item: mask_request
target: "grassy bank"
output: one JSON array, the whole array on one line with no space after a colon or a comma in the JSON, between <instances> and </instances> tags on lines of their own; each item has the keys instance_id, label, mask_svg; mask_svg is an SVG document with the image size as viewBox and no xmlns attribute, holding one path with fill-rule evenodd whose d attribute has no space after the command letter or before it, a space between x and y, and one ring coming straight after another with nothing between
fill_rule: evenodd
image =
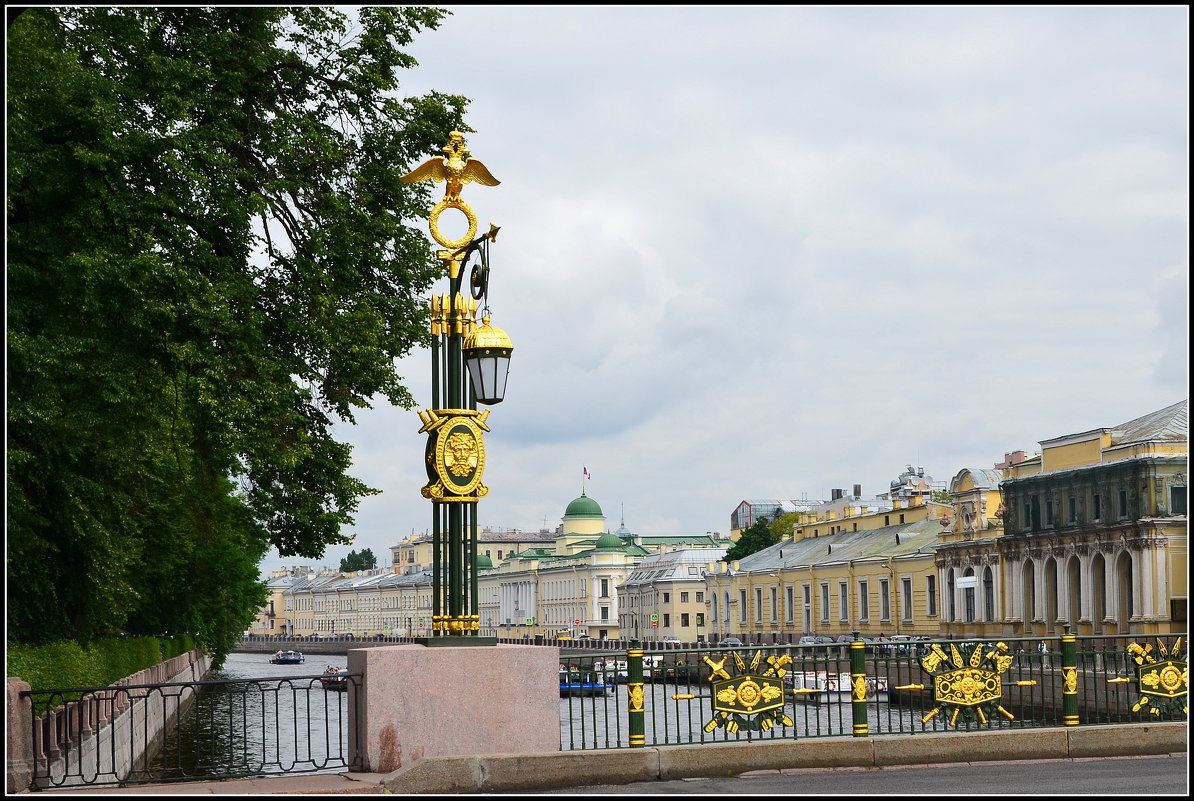
<instances>
[{"instance_id":1,"label":"grassy bank","mask_svg":"<svg viewBox=\"0 0 1194 801\"><path fill-rule=\"evenodd\" d=\"M106 686L120 679L189 651L198 646L191 635L169 637L124 637L99 640L84 644L68 641L39 646L8 644L6 651L8 677L18 677L29 684L33 690L81 688Z\"/></svg>"}]
</instances>

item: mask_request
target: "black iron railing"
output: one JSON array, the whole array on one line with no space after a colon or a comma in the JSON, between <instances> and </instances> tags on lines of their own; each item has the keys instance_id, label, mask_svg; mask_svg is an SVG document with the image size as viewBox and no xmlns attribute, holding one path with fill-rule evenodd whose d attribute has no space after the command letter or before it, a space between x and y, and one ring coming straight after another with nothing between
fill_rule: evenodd
<instances>
[{"instance_id":1,"label":"black iron railing","mask_svg":"<svg viewBox=\"0 0 1194 801\"><path fill-rule=\"evenodd\" d=\"M348 752L349 723L359 699L360 674L343 674L334 681L324 676L280 677L211 681L176 682L24 692L33 702L34 788L112 785L261 776L291 773L349 770L363 766L362 755Z\"/></svg>"},{"instance_id":2,"label":"black iron railing","mask_svg":"<svg viewBox=\"0 0 1194 801\"><path fill-rule=\"evenodd\" d=\"M632 734L640 725L645 746L841 736L860 736L958 731L979 731L1185 720L1184 635L1105 638L1067 636L1049 639L1041 652L1039 639L1001 638L985 642L932 640L746 646L739 648L686 647L677 649L561 656L560 664L561 746L563 750L633 747ZM791 723L757 728L731 726L715 712L713 698L718 664L732 676L736 652L746 672L766 673L770 666L782 663L783 674L772 672L784 687L783 717ZM1155 661L1180 649L1180 663L1167 672L1173 682L1181 675L1180 701L1158 707L1155 695L1146 701L1136 677L1140 654L1128 651L1131 645L1149 649L1143 662ZM957 687L982 679L994 683L985 689L998 699L987 704L941 704L936 693L943 673ZM937 647L942 657L936 675L925 670L925 660ZM642 686L630 681L636 658L641 661ZM1006 668L994 669L996 656ZM970 674L971 666L987 670Z\"/></svg>"}]
</instances>

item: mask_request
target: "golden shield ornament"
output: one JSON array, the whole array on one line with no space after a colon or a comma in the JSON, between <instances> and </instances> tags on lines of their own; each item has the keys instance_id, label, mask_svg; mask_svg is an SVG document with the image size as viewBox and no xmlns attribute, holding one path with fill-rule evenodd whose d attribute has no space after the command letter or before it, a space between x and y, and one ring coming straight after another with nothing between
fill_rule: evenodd
<instances>
[{"instance_id":1,"label":"golden shield ornament","mask_svg":"<svg viewBox=\"0 0 1194 801\"><path fill-rule=\"evenodd\" d=\"M1140 696L1132 711L1137 712L1143 709L1152 714L1177 713L1188 714L1188 664L1183 638L1178 637L1175 643L1167 648L1163 639L1157 638L1155 649L1152 643L1139 644L1135 642L1130 643L1127 650L1137 665L1135 672L1137 685Z\"/></svg>"},{"instance_id":2,"label":"golden shield ornament","mask_svg":"<svg viewBox=\"0 0 1194 801\"><path fill-rule=\"evenodd\" d=\"M467 496L473 493L481 483L485 464L485 451L481 429L472 418L460 416L451 419L439 426L432 435L434 450L429 455L429 466L442 486L445 495Z\"/></svg>"}]
</instances>

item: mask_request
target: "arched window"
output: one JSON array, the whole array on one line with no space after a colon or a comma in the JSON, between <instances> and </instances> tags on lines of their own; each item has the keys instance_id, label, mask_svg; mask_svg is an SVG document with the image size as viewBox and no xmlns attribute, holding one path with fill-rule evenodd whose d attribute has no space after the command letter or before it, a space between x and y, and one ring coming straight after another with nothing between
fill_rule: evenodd
<instances>
[{"instance_id":1,"label":"arched window","mask_svg":"<svg viewBox=\"0 0 1194 801\"><path fill-rule=\"evenodd\" d=\"M1048 634L1053 632L1059 615L1059 601L1057 561L1049 557L1044 566L1045 598L1045 607L1044 614L1045 630Z\"/></svg>"},{"instance_id":2,"label":"arched window","mask_svg":"<svg viewBox=\"0 0 1194 801\"><path fill-rule=\"evenodd\" d=\"M1036 608L1035 563L1029 559L1024 562L1021 570L1022 582L1021 606L1023 619L1024 633L1029 634L1033 632L1033 621L1037 619Z\"/></svg>"},{"instance_id":3,"label":"arched window","mask_svg":"<svg viewBox=\"0 0 1194 801\"><path fill-rule=\"evenodd\" d=\"M1101 635L1104 630L1104 621L1107 616L1107 606L1106 563L1102 554L1095 554L1091 561L1090 573L1091 583L1091 613L1092 634Z\"/></svg>"},{"instance_id":4,"label":"arched window","mask_svg":"<svg viewBox=\"0 0 1194 801\"><path fill-rule=\"evenodd\" d=\"M968 567L962 576L970 580L964 583L963 594L964 622L971 623L975 622L976 604L976 594L974 583L976 581L973 569Z\"/></svg>"},{"instance_id":5,"label":"arched window","mask_svg":"<svg viewBox=\"0 0 1194 801\"><path fill-rule=\"evenodd\" d=\"M994 586L993 573L990 566L985 566L983 573L983 578L982 582L983 590L983 618L985 622L994 622L996 619Z\"/></svg>"},{"instance_id":6,"label":"arched window","mask_svg":"<svg viewBox=\"0 0 1194 801\"><path fill-rule=\"evenodd\" d=\"M1081 607L1081 565L1078 556L1072 556L1069 560L1066 567L1066 591L1067 603L1066 618L1076 634L1079 621L1084 619Z\"/></svg>"},{"instance_id":7,"label":"arched window","mask_svg":"<svg viewBox=\"0 0 1194 801\"><path fill-rule=\"evenodd\" d=\"M1118 632L1122 634L1130 633L1130 620L1134 612L1132 561L1131 556L1126 552L1121 554L1116 563L1116 589L1117 601L1116 608L1118 628Z\"/></svg>"},{"instance_id":8,"label":"arched window","mask_svg":"<svg viewBox=\"0 0 1194 801\"><path fill-rule=\"evenodd\" d=\"M956 610L956 590L954 572L952 568L947 572L947 594L948 612L947 616L950 623L957 621Z\"/></svg>"}]
</instances>

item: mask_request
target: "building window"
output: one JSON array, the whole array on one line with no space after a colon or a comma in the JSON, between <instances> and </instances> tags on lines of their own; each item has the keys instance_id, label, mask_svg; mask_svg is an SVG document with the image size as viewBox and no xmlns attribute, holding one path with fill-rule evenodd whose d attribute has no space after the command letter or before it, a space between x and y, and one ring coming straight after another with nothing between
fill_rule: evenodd
<instances>
[{"instance_id":1,"label":"building window","mask_svg":"<svg viewBox=\"0 0 1194 801\"><path fill-rule=\"evenodd\" d=\"M740 605L740 612L739 619L742 624L747 622L748 609L747 611L748 601L747 592L744 588L740 590L740 597L739 601Z\"/></svg>"},{"instance_id":2,"label":"building window","mask_svg":"<svg viewBox=\"0 0 1194 801\"><path fill-rule=\"evenodd\" d=\"M695 613L695 624L698 628L705 625L705 615L702 613Z\"/></svg>"},{"instance_id":3,"label":"building window","mask_svg":"<svg viewBox=\"0 0 1194 801\"><path fill-rule=\"evenodd\" d=\"M1129 515L1128 510L1128 506L1127 491L1122 489L1118 493L1118 500L1119 504L1118 509L1118 516L1120 520L1127 519Z\"/></svg>"},{"instance_id":4,"label":"building window","mask_svg":"<svg viewBox=\"0 0 1194 801\"><path fill-rule=\"evenodd\" d=\"M773 624L778 622L778 612L777 589L774 585L770 589L770 599L771 603L770 620Z\"/></svg>"},{"instance_id":5,"label":"building window","mask_svg":"<svg viewBox=\"0 0 1194 801\"><path fill-rule=\"evenodd\" d=\"M926 577L926 607L927 615L931 617L937 616L937 601L936 576L930 575Z\"/></svg>"},{"instance_id":6,"label":"building window","mask_svg":"<svg viewBox=\"0 0 1194 801\"><path fill-rule=\"evenodd\" d=\"M1093 495L1093 515L1092 520L1096 522L1101 521L1102 517L1101 500L1101 495L1097 493Z\"/></svg>"},{"instance_id":7,"label":"building window","mask_svg":"<svg viewBox=\"0 0 1194 801\"><path fill-rule=\"evenodd\" d=\"M603 622L609 620L609 608L605 606L601 606L599 612L600 618Z\"/></svg>"},{"instance_id":8,"label":"building window","mask_svg":"<svg viewBox=\"0 0 1194 801\"><path fill-rule=\"evenodd\" d=\"M844 623L849 622L849 613L848 586L846 582L839 582L839 602L840 606L839 615L839 620Z\"/></svg>"},{"instance_id":9,"label":"building window","mask_svg":"<svg viewBox=\"0 0 1194 801\"><path fill-rule=\"evenodd\" d=\"M805 583L803 587L803 631L809 634L812 630L811 592L811 585Z\"/></svg>"},{"instance_id":10,"label":"building window","mask_svg":"<svg viewBox=\"0 0 1194 801\"><path fill-rule=\"evenodd\" d=\"M600 597L604 598L609 597L609 580L606 578L602 578L600 581Z\"/></svg>"},{"instance_id":11,"label":"building window","mask_svg":"<svg viewBox=\"0 0 1194 801\"><path fill-rule=\"evenodd\" d=\"M680 599L681 603L689 603L689 592L681 592Z\"/></svg>"},{"instance_id":12,"label":"building window","mask_svg":"<svg viewBox=\"0 0 1194 801\"><path fill-rule=\"evenodd\" d=\"M869 609L868 582L864 580L859 580L859 622L869 622Z\"/></svg>"},{"instance_id":13,"label":"building window","mask_svg":"<svg viewBox=\"0 0 1194 801\"><path fill-rule=\"evenodd\" d=\"M821 622L827 624L830 619L830 595L828 582L820 584L821 594Z\"/></svg>"},{"instance_id":14,"label":"building window","mask_svg":"<svg viewBox=\"0 0 1194 801\"><path fill-rule=\"evenodd\" d=\"M956 585L953 570L947 572L947 621L952 622L957 621L956 610Z\"/></svg>"},{"instance_id":15,"label":"building window","mask_svg":"<svg viewBox=\"0 0 1194 801\"><path fill-rule=\"evenodd\" d=\"M665 604L670 603L670 593L668 592L664 592L663 595L663 603Z\"/></svg>"},{"instance_id":16,"label":"building window","mask_svg":"<svg viewBox=\"0 0 1194 801\"><path fill-rule=\"evenodd\" d=\"M695 603L704 603L704 592L695 592Z\"/></svg>"},{"instance_id":17,"label":"building window","mask_svg":"<svg viewBox=\"0 0 1194 801\"><path fill-rule=\"evenodd\" d=\"M906 577L901 579L902 595L902 620L906 622L912 621L913 617L913 588L912 579Z\"/></svg>"},{"instance_id":18,"label":"building window","mask_svg":"<svg viewBox=\"0 0 1194 801\"><path fill-rule=\"evenodd\" d=\"M983 582L984 616L985 622L993 622L995 619L995 608L993 578L993 574L989 566L984 569Z\"/></svg>"},{"instance_id":19,"label":"building window","mask_svg":"<svg viewBox=\"0 0 1194 801\"><path fill-rule=\"evenodd\" d=\"M890 611L889 582L885 579L880 579L879 583L880 603L880 620L883 622L889 621L891 616Z\"/></svg>"},{"instance_id":20,"label":"building window","mask_svg":"<svg viewBox=\"0 0 1194 801\"><path fill-rule=\"evenodd\" d=\"M754 618L756 623L761 623L763 618L763 591L761 587L755 587L755 613Z\"/></svg>"},{"instance_id":21,"label":"building window","mask_svg":"<svg viewBox=\"0 0 1194 801\"><path fill-rule=\"evenodd\" d=\"M1187 515L1187 487L1170 487L1170 515Z\"/></svg>"},{"instance_id":22,"label":"building window","mask_svg":"<svg viewBox=\"0 0 1194 801\"><path fill-rule=\"evenodd\" d=\"M1050 499L1046 501L1046 511L1045 524L1049 526L1053 525L1053 501Z\"/></svg>"},{"instance_id":23,"label":"building window","mask_svg":"<svg viewBox=\"0 0 1194 801\"><path fill-rule=\"evenodd\" d=\"M788 623L792 623L794 620L794 588L790 585L786 587L785 599L786 597L785 614L785 618Z\"/></svg>"},{"instance_id":24,"label":"building window","mask_svg":"<svg viewBox=\"0 0 1194 801\"><path fill-rule=\"evenodd\" d=\"M663 615L663 628L670 628L670 613L665 612Z\"/></svg>"},{"instance_id":25,"label":"building window","mask_svg":"<svg viewBox=\"0 0 1194 801\"><path fill-rule=\"evenodd\" d=\"M976 591L974 586L968 582L963 590L964 612L964 621L968 623L975 623L976 605ZM972 570L968 569L963 577L972 580L976 580Z\"/></svg>"},{"instance_id":26,"label":"building window","mask_svg":"<svg viewBox=\"0 0 1194 801\"><path fill-rule=\"evenodd\" d=\"M902 512L899 516L899 523L904 525L905 521L905 516Z\"/></svg>"},{"instance_id":27,"label":"building window","mask_svg":"<svg viewBox=\"0 0 1194 801\"><path fill-rule=\"evenodd\" d=\"M1069 510L1068 521L1071 524L1077 524L1077 499L1071 496L1068 500L1068 512Z\"/></svg>"}]
</instances>

